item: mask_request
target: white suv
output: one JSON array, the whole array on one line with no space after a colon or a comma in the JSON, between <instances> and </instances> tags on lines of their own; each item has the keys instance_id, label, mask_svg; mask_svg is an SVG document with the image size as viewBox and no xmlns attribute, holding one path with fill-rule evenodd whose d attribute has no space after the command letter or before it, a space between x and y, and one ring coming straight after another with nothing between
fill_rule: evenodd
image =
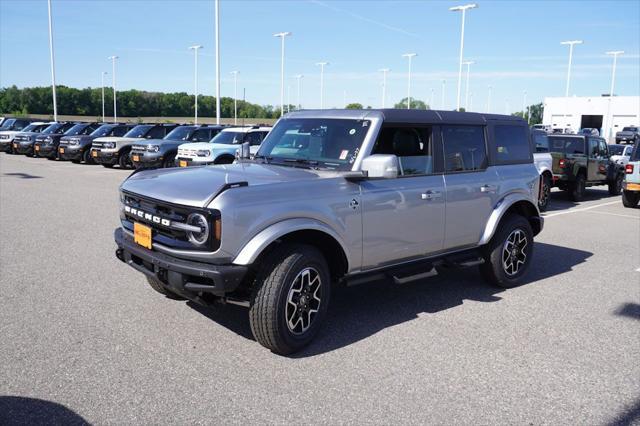
<instances>
[{"instance_id":1,"label":"white suv","mask_svg":"<svg viewBox=\"0 0 640 426\"><path fill-rule=\"evenodd\" d=\"M253 156L257 151L261 143L271 129L271 127L259 126L251 127L239 127L225 128L212 139L208 142L188 143L179 146L176 161L176 165L183 167L199 165L216 164L231 164L235 160L236 152L244 142L248 142L250 146L250 152Z\"/></svg>"}]
</instances>

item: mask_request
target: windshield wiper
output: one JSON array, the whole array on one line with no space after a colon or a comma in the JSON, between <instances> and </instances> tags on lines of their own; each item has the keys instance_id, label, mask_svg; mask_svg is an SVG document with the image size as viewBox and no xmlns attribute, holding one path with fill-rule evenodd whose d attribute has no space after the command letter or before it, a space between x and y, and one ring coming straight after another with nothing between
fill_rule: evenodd
<instances>
[{"instance_id":1,"label":"windshield wiper","mask_svg":"<svg viewBox=\"0 0 640 426\"><path fill-rule=\"evenodd\" d=\"M316 166L320 163L318 161L306 159L298 158L284 158L283 160L284 162L302 164Z\"/></svg>"},{"instance_id":2,"label":"windshield wiper","mask_svg":"<svg viewBox=\"0 0 640 426\"><path fill-rule=\"evenodd\" d=\"M260 159L264 160L265 163L268 163L274 158L270 156L260 155L256 155L252 158L255 159L253 160Z\"/></svg>"}]
</instances>

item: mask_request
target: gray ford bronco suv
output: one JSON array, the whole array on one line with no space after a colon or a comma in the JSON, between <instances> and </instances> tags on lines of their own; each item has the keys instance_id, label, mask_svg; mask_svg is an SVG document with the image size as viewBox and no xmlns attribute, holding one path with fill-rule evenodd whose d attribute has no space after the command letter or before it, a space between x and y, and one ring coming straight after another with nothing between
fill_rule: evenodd
<instances>
[{"instance_id":1,"label":"gray ford bronco suv","mask_svg":"<svg viewBox=\"0 0 640 426\"><path fill-rule=\"evenodd\" d=\"M153 289L171 298L188 299L206 305L225 301L248 306L250 327L257 341L277 354L287 354L299 350L313 339L326 316L333 285L358 284L387 277L399 284L437 274L439 267L479 266L486 280L504 288L520 284L533 259L533 237L541 231L544 224L537 207L540 176L533 162L532 143L526 121L515 117L429 110L324 110L292 112L279 120L252 160L241 158L231 165L137 171L121 184L121 227L115 230L116 257L144 274ZM248 146L241 150L248 158Z\"/></svg>"}]
</instances>

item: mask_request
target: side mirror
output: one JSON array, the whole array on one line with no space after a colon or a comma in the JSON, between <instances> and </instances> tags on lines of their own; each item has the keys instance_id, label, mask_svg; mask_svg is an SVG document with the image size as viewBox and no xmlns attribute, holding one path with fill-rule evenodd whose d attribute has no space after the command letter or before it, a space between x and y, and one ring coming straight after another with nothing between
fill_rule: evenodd
<instances>
[{"instance_id":1,"label":"side mirror","mask_svg":"<svg viewBox=\"0 0 640 426\"><path fill-rule=\"evenodd\" d=\"M386 179L397 178L399 173L399 164L398 157L394 155L380 154L374 154L364 159L362 163L361 170L366 173L368 178L371 179L379 178Z\"/></svg>"},{"instance_id":2,"label":"side mirror","mask_svg":"<svg viewBox=\"0 0 640 426\"><path fill-rule=\"evenodd\" d=\"M240 148L236 150L236 159L249 159L251 155L250 152L250 144L249 142L245 142L241 144Z\"/></svg>"}]
</instances>

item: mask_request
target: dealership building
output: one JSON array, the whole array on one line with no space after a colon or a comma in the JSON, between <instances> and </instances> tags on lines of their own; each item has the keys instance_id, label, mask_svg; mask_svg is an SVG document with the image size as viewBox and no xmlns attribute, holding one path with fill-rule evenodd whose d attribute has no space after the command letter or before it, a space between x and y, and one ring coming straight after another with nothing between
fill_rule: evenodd
<instances>
[{"instance_id":1,"label":"dealership building","mask_svg":"<svg viewBox=\"0 0 640 426\"><path fill-rule=\"evenodd\" d=\"M596 97L549 97L544 100L543 124L550 125L554 128L571 129L574 133L583 128L594 128L599 129L601 135L608 139L614 137L616 133L626 126L640 126L640 96L615 96L611 97L607 96Z\"/></svg>"}]
</instances>

